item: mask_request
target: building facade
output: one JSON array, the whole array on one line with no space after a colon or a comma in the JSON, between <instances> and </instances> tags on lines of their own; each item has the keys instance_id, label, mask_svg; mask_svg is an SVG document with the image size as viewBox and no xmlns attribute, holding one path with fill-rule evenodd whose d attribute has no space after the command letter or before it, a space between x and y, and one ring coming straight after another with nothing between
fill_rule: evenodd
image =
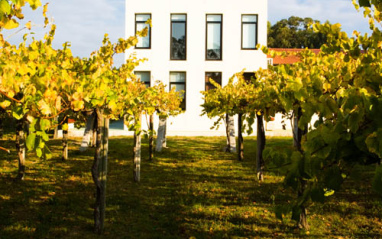
<instances>
[{"instance_id":1,"label":"building facade","mask_svg":"<svg viewBox=\"0 0 382 239\"><path fill-rule=\"evenodd\" d=\"M147 37L140 39L138 44L127 52L126 57L133 53L139 58L147 58L148 60L135 69L135 74L148 84L153 85L158 79L171 88L178 90L184 90L184 99L182 105L184 113L169 119L167 126L168 135L225 135L224 127L220 127L220 131L210 130L214 122L206 116L200 116L202 111L201 105L203 101L201 92L209 88L208 78L212 78L224 86L232 75L245 69L245 72L252 72L267 67L267 57L261 50L256 48L256 44L267 45L267 0L195 0L191 1L175 0L144 0L138 1L126 0L125 29L126 37L133 36L135 32L148 26L145 22L151 18L152 24Z\"/></svg>"}]
</instances>

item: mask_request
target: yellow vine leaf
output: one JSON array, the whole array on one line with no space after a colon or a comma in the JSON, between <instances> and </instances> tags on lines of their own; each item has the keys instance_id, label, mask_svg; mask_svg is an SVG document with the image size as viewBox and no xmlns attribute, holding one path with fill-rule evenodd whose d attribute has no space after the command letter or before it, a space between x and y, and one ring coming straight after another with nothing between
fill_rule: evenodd
<instances>
[{"instance_id":1,"label":"yellow vine leaf","mask_svg":"<svg viewBox=\"0 0 382 239\"><path fill-rule=\"evenodd\" d=\"M62 130L66 130L66 132L69 128L68 124L66 123L62 125Z\"/></svg>"},{"instance_id":2,"label":"yellow vine leaf","mask_svg":"<svg viewBox=\"0 0 382 239\"><path fill-rule=\"evenodd\" d=\"M42 5L40 0L27 0L27 1L30 5L30 7L34 10L41 6Z\"/></svg>"},{"instance_id":3,"label":"yellow vine leaf","mask_svg":"<svg viewBox=\"0 0 382 239\"><path fill-rule=\"evenodd\" d=\"M48 4L50 3L46 3L43 8L43 16L46 17L47 17L47 14L46 14L48 10Z\"/></svg>"},{"instance_id":4,"label":"yellow vine leaf","mask_svg":"<svg viewBox=\"0 0 382 239\"><path fill-rule=\"evenodd\" d=\"M49 115L51 114L51 110L48 104L47 104L43 99L39 101L38 104L40 110L43 115Z\"/></svg>"},{"instance_id":5,"label":"yellow vine leaf","mask_svg":"<svg viewBox=\"0 0 382 239\"><path fill-rule=\"evenodd\" d=\"M56 100L56 103L55 106L58 111L62 110L61 109L61 96L58 96Z\"/></svg>"},{"instance_id":6,"label":"yellow vine leaf","mask_svg":"<svg viewBox=\"0 0 382 239\"><path fill-rule=\"evenodd\" d=\"M0 107L4 109L11 105L11 102L7 100L4 101L0 103Z\"/></svg>"},{"instance_id":7,"label":"yellow vine leaf","mask_svg":"<svg viewBox=\"0 0 382 239\"><path fill-rule=\"evenodd\" d=\"M84 101L80 100L76 101L72 102L72 103L74 110L75 111L79 111L83 109L84 107Z\"/></svg>"},{"instance_id":8,"label":"yellow vine leaf","mask_svg":"<svg viewBox=\"0 0 382 239\"><path fill-rule=\"evenodd\" d=\"M20 24L13 19L12 19L8 21L4 24L4 28L7 29L13 29L18 27L19 25Z\"/></svg>"},{"instance_id":9,"label":"yellow vine leaf","mask_svg":"<svg viewBox=\"0 0 382 239\"><path fill-rule=\"evenodd\" d=\"M26 23L25 26L27 29L31 30L32 26L32 25L31 21L30 21Z\"/></svg>"}]
</instances>

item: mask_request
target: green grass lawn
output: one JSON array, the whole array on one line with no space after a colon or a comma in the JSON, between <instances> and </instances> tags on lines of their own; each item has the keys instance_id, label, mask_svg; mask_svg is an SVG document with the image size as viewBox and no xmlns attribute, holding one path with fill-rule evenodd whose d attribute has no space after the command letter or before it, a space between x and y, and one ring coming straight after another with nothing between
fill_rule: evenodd
<instances>
[{"instance_id":1,"label":"green grass lawn","mask_svg":"<svg viewBox=\"0 0 382 239\"><path fill-rule=\"evenodd\" d=\"M62 163L60 153L62 142L53 140L50 146L55 156L49 160L41 160L29 153L27 157L27 173L24 181L13 181L17 174L17 160L13 142L5 140L0 141L0 145L13 149L10 155L0 151L0 238L197 238L382 238L382 208L381 199L371 191L370 182L375 166L363 167L359 166L344 184L343 189L328 199L328 204L313 204L308 211L308 221L311 227L310 231L301 231L296 228L294 222L287 218L282 221L276 219L273 210L275 206L288 204L295 196L289 191L284 189L282 182L283 178L274 171L266 171L264 182L257 182L255 175L255 156L256 142L254 138L245 138L245 161L238 162L236 155L223 152L225 137L169 137L168 148L161 153L157 153L153 162L148 162L147 141L143 145L141 183L133 183L132 160L132 137L110 139L106 221L104 235L98 236L93 233L93 208L95 187L92 180L90 170L93 160L94 148L82 153L78 152L79 140L71 139L70 144L69 160ZM267 142L269 147L287 151L291 149L292 138L269 138Z\"/></svg>"}]
</instances>

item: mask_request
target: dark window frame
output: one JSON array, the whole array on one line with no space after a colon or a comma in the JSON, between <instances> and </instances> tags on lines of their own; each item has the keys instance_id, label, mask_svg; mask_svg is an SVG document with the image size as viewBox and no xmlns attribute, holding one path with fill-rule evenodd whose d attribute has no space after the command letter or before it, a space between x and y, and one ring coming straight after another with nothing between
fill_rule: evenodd
<instances>
[{"instance_id":1,"label":"dark window frame","mask_svg":"<svg viewBox=\"0 0 382 239\"><path fill-rule=\"evenodd\" d=\"M259 19L258 14L242 14L241 17L241 50L257 50L256 46L258 43L258 25ZM255 47L253 48L244 48L243 45L243 36L244 32L243 30L243 26L247 24L253 24L255 25L256 37ZM256 22L243 22L243 16L256 16Z\"/></svg>"},{"instance_id":2,"label":"dark window frame","mask_svg":"<svg viewBox=\"0 0 382 239\"><path fill-rule=\"evenodd\" d=\"M171 13L170 16L170 60L179 61L183 61L187 60L187 14L185 13ZM172 37L173 29L172 24L175 23L184 23L185 25L185 59L173 59L172 56ZM172 18L173 15L185 15L185 21L173 21Z\"/></svg>"},{"instance_id":3,"label":"dark window frame","mask_svg":"<svg viewBox=\"0 0 382 239\"><path fill-rule=\"evenodd\" d=\"M207 14L206 15L205 35L205 60L208 61L222 61L223 59L223 14L218 14L209 13ZM208 53L207 55L208 49L207 50L208 44L208 23L212 23L217 24L215 23L220 23L220 59L208 59ZM221 17L221 21L208 21L207 19L209 15L220 15Z\"/></svg>"},{"instance_id":4,"label":"dark window frame","mask_svg":"<svg viewBox=\"0 0 382 239\"><path fill-rule=\"evenodd\" d=\"M207 74L212 73L219 73L220 75L220 84L222 87L222 72L220 71L209 71L205 72L205 91L211 90L213 89L208 89L207 90L207 85L211 85L215 88L212 88L214 89L217 87L214 87L208 80L207 82L206 76L207 78ZM208 79L211 78L210 76Z\"/></svg>"},{"instance_id":5,"label":"dark window frame","mask_svg":"<svg viewBox=\"0 0 382 239\"><path fill-rule=\"evenodd\" d=\"M185 111L186 110L186 106L187 86L187 72L185 71L170 71L169 76L170 80L169 81L169 89L171 92L171 86L174 85L184 85L184 87L183 100L181 104L185 104L183 105L185 106L180 108ZM171 77L170 79L171 73L184 73L184 82L171 82Z\"/></svg>"},{"instance_id":6,"label":"dark window frame","mask_svg":"<svg viewBox=\"0 0 382 239\"><path fill-rule=\"evenodd\" d=\"M150 75L149 80L148 82L146 81L142 81L142 80L140 81L146 85L146 87L147 87L146 83L147 85L147 82L149 86L148 87L151 87L151 71L134 71L135 76L137 72L138 73L149 73L149 77Z\"/></svg>"},{"instance_id":7,"label":"dark window frame","mask_svg":"<svg viewBox=\"0 0 382 239\"><path fill-rule=\"evenodd\" d=\"M150 13L135 13L135 35L137 32L137 24L141 23L145 23L147 21L137 21L136 19L138 14L139 15L150 15L150 17L149 19L153 20L152 19L152 14ZM148 28L149 32L148 31L149 42L149 46L147 47L137 47L137 45L135 45L135 49L151 49L151 42L152 44L151 40L152 36L151 38L151 27L149 24Z\"/></svg>"}]
</instances>

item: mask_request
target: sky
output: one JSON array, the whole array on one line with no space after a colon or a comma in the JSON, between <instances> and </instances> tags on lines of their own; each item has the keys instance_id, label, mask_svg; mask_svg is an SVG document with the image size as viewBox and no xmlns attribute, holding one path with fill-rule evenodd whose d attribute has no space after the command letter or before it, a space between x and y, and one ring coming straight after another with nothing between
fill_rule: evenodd
<instances>
[{"instance_id":1,"label":"sky","mask_svg":"<svg viewBox=\"0 0 382 239\"><path fill-rule=\"evenodd\" d=\"M62 48L63 42L70 42L72 51L75 56L88 57L93 51L98 49L101 45L104 34L108 33L113 43L119 38L124 37L124 20L125 0L52 0L50 1L42 0L43 4L49 2L48 15L53 18L57 28L55 38L53 44L55 48ZM341 23L344 31L351 35L354 29L364 33L369 32L367 19L364 19L362 13L355 10L351 0L268 0L268 20L273 24L282 19L289 18L290 16L309 17L324 22L327 20L333 23ZM42 9L34 11L27 9L24 10L25 21L20 24L24 24L30 20L35 24L31 30L37 34L34 35L36 39L41 39L43 35L47 30L42 27L43 18L41 13ZM5 32L5 37L12 35L9 40L14 43L18 43L27 30L24 30L12 36L15 31ZM116 65L120 65L125 57L121 54L115 58Z\"/></svg>"}]
</instances>

